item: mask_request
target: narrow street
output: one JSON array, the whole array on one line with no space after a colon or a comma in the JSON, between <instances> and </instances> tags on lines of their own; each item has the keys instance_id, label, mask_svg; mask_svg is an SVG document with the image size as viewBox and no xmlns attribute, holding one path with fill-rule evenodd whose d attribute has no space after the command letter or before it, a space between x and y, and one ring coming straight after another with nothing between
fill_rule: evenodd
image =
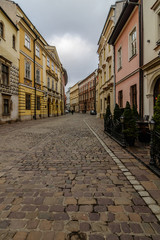
<instances>
[{"instance_id":1,"label":"narrow street","mask_svg":"<svg viewBox=\"0 0 160 240\"><path fill-rule=\"evenodd\" d=\"M112 140L103 132L103 120L98 119L94 116L86 114L69 114L58 118L50 118L34 121L19 122L11 124L0 125L0 240L8 240L12 239L17 240L160 240L160 179Z\"/></svg>"}]
</instances>

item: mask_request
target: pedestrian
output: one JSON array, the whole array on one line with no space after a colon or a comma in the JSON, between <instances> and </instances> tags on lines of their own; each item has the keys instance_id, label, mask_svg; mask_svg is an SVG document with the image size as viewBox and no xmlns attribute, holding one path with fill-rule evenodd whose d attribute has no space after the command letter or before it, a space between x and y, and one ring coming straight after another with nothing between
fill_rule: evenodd
<instances>
[{"instance_id":1,"label":"pedestrian","mask_svg":"<svg viewBox=\"0 0 160 240\"><path fill-rule=\"evenodd\" d=\"M72 109L71 113L72 111L72 116L74 112Z\"/></svg>"}]
</instances>

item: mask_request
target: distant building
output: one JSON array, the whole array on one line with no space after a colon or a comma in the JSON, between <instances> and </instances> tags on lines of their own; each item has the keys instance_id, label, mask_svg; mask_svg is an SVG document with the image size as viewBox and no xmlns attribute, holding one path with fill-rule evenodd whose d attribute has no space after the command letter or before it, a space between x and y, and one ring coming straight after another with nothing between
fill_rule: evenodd
<instances>
[{"instance_id":1,"label":"distant building","mask_svg":"<svg viewBox=\"0 0 160 240\"><path fill-rule=\"evenodd\" d=\"M79 111L79 92L78 83L75 84L75 85L70 88L70 110L78 113Z\"/></svg>"},{"instance_id":2,"label":"distant building","mask_svg":"<svg viewBox=\"0 0 160 240\"><path fill-rule=\"evenodd\" d=\"M66 108L69 112L70 108L70 89L69 87L66 93Z\"/></svg>"},{"instance_id":3,"label":"distant building","mask_svg":"<svg viewBox=\"0 0 160 240\"><path fill-rule=\"evenodd\" d=\"M115 83L114 66L114 48L110 45L108 44L108 40L111 35L115 25L121 12L124 5L125 1L118 1L113 5L111 6L107 17L101 34L98 43L98 48L97 52L99 56L98 78L97 90L97 97L98 95L97 104L97 116L103 117L106 111L107 106L109 106L112 113L113 113L114 108L115 104L115 88L114 81Z\"/></svg>"},{"instance_id":4,"label":"distant building","mask_svg":"<svg viewBox=\"0 0 160 240\"><path fill-rule=\"evenodd\" d=\"M80 81L78 85L79 89L79 111L83 113L86 112L90 112L91 110L95 110L96 112L96 83L97 71L95 71L92 73L87 77L84 80Z\"/></svg>"}]
</instances>

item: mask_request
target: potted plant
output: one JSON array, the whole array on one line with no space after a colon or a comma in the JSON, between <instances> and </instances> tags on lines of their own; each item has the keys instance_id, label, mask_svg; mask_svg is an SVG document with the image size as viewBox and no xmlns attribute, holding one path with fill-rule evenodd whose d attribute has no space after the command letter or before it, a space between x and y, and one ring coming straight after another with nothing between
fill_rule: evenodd
<instances>
[{"instance_id":1,"label":"potted plant","mask_svg":"<svg viewBox=\"0 0 160 240\"><path fill-rule=\"evenodd\" d=\"M154 114L153 119L155 122L155 129L159 134L160 132L160 96L159 94L154 108Z\"/></svg>"},{"instance_id":2,"label":"potted plant","mask_svg":"<svg viewBox=\"0 0 160 240\"><path fill-rule=\"evenodd\" d=\"M113 118L114 124L115 129L114 130L119 133L123 132L122 131L122 127L120 122L120 118L123 112L123 109L119 108L119 105L116 103L114 110L114 114Z\"/></svg>"},{"instance_id":3,"label":"potted plant","mask_svg":"<svg viewBox=\"0 0 160 240\"><path fill-rule=\"evenodd\" d=\"M135 142L136 136L137 138L137 133L136 120L134 116L133 117L133 112L128 101L127 100L126 106L124 110L123 117L124 115L124 131L123 131L125 138L126 142L130 145L128 146L133 146Z\"/></svg>"},{"instance_id":4,"label":"potted plant","mask_svg":"<svg viewBox=\"0 0 160 240\"><path fill-rule=\"evenodd\" d=\"M106 109L106 114L104 116L104 130L108 132L111 130L107 128L110 128L110 121L111 113L110 108L108 105Z\"/></svg>"}]
</instances>

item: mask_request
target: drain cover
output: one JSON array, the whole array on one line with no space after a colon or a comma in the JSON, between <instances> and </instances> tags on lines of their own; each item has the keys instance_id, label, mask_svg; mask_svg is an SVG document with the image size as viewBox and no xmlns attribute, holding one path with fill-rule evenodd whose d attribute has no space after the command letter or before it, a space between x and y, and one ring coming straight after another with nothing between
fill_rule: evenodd
<instances>
[{"instance_id":1,"label":"drain cover","mask_svg":"<svg viewBox=\"0 0 160 240\"><path fill-rule=\"evenodd\" d=\"M86 240L87 239L86 234L78 232L73 232L67 235L67 239L65 240Z\"/></svg>"}]
</instances>

